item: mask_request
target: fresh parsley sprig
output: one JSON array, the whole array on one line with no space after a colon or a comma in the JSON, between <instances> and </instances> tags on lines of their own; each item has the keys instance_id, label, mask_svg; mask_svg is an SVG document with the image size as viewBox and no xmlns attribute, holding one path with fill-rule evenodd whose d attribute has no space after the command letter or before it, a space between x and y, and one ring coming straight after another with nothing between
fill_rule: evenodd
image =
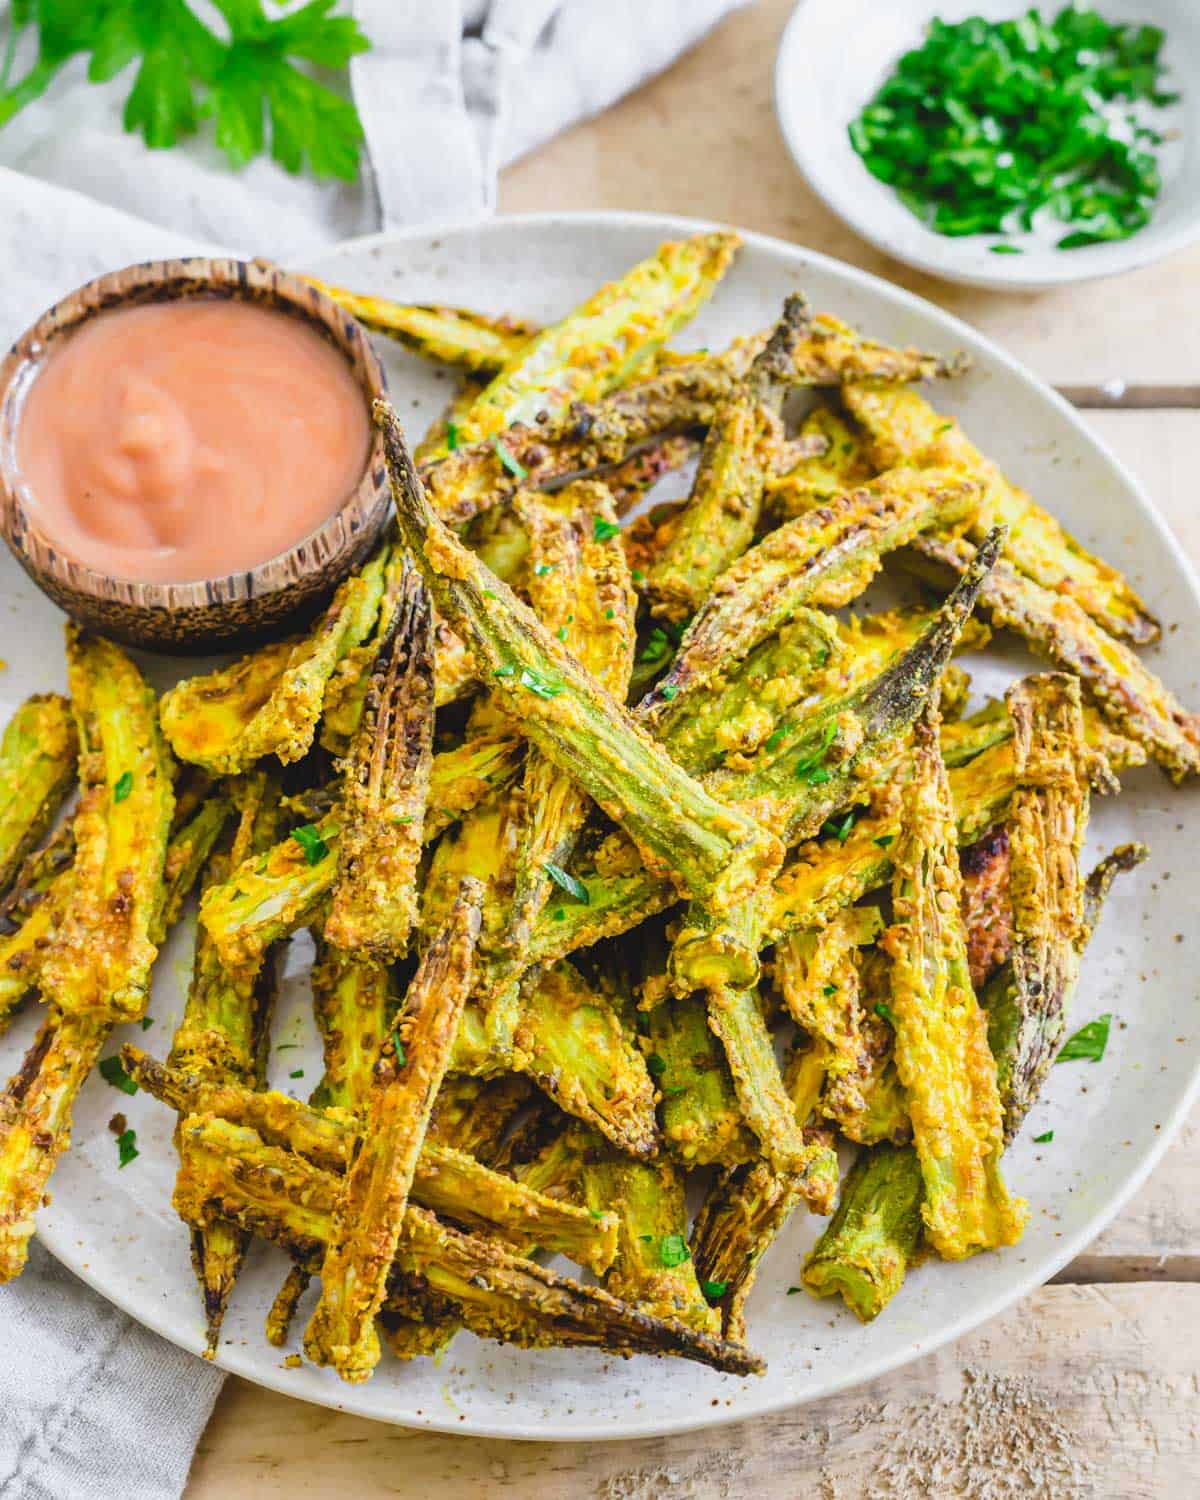
<instances>
[{"instance_id":1,"label":"fresh parsley sprig","mask_svg":"<svg viewBox=\"0 0 1200 1500\"><path fill-rule=\"evenodd\" d=\"M291 174L306 166L315 176L353 180L359 169L364 130L353 103L309 74L308 67L338 72L371 44L351 16L332 14L339 0L311 0L271 17L262 0L212 0L225 23L225 36L217 34L185 0L17 0L11 7L4 59L0 67L0 127L42 94L65 65L79 57L87 58L87 77L103 84L135 68L123 115L126 131L139 133L152 150L170 148L212 119L216 143L236 168L267 152ZM25 32L36 30L36 56L23 76L12 80L13 65Z\"/></svg>"}]
</instances>

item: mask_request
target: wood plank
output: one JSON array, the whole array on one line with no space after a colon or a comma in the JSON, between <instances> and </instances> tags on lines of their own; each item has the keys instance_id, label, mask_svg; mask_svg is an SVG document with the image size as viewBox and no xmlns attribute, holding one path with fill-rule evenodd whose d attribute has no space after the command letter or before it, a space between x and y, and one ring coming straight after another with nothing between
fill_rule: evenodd
<instances>
[{"instance_id":1,"label":"wood plank","mask_svg":"<svg viewBox=\"0 0 1200 1500\"><path fill-rule=\"evenodd\" d=\"M675 213L725 222L774 235L848 261L926 296L996 338L1050 381L1092 392L1095 400L1110 380L1167 391L1200 388L1200 321L1186 317L1200 273L1200 246L1180 253L1157 266L1111 280L1038 294L996 293L958 287L908 269L862 241L815 198L792 163L776 124L773 100L773 71L778 38L794 0L762 0L726 21L670 70L602 115L551 142L502 175L500 211L622 209Z\"/></svg>"},{"instance_id":2,"label":"wood plank","mask_svg":"<svg viewBox=\"0 0 1200 1500\"><path fill-rule=\"evenodd\" d=\"M471 1495L476 1500L661 1500L714 1500L753 1495L763 1500L794 1500L799 1494L827 1500L1007 1500L1087 1500L1100 1495L1142 1500L1200 1491L1200 1444L1197 1440L1200 1345L1179 1333L1200 1320L1200 1286L1049 1287L976 1333L896 1374L795 1410L729 1428L635 1443L524 1444L409 1432L312 1407L230 1380L199 1450L185 1500L370 1500L377 1496Z\"/></svg>"}]
</instances>

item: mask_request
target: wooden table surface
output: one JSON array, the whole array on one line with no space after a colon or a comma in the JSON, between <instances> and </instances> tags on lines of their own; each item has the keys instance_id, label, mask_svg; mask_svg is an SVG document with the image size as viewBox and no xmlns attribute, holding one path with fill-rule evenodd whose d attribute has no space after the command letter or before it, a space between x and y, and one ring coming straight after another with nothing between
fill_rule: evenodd
<instances>
[{"instance_id":1,"label":"wooden table surface","mask_svg":"<svg viewBox=\"0 0 1200 1500\"><path fill-rule=\"evenodd\" d=\"M441 1494L545 1500L671 1497L850 1500L906 1496L974 1500L1151 1500L1200 1494L1200 1127L1199 1117L1184 1130L1132 1206L1050 1286L962 1341L888 1378L791 1412L698 1436L608 1444L532 1445L405 1432L296 1402L231 1378L200 1447L185 1500L321 1500ZM673 69L601 117L568 133L504 174L500 211L626 209L672 212L729 222L819 249L913 289L982 329L1086 408L1097 432L1140 477L1194 561L1200 564L1200 517L1194 482L1200 470L1200 247L1116 281L1036 295L1001 295L957 288L903 268L860 241L818 203L792 168L773 118L772 73L776 42L793 0L761 0L722 25Z\"/></svg>"}]
</instances>

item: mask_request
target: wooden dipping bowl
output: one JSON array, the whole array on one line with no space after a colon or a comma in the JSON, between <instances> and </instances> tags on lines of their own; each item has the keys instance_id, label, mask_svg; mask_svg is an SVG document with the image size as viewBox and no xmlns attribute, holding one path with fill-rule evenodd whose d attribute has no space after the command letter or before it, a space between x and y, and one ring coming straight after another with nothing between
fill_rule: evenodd
<instances>
[{"instance_id":1,"label":"wooden dipping bowl","mask_svg":"<svg viewBox=\"0 0 1200 1500\"><path fill-rule=\"evenodd\" d=\"M53 305L18 339L0 366L0 529L14 555L39 587L74 618L107 637L160 652L194 654L249 644L312 616L346 575L365 558L388 519L390 496L380 437L376 432L361 482L333 517L287 550L250 570L193 582L164 583L106 576L63 555L38 525L36 506L18 468L16 438L23 398L53 344L98 314L124 307L196 297L236 298L302 318L344 353L367 406L387 393L384 373L362 326L318 289L266 262L208 257L142 263L96 278Z\"/></svg>"}]
</instances>

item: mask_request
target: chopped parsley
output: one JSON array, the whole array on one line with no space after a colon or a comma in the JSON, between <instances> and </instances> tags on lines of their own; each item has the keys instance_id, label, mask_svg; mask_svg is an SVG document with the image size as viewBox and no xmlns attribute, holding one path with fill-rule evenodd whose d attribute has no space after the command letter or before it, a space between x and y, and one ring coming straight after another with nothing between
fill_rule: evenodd
<instances>
[{"instance_id":1,"label":"chopped parsley","mask_svg":"<svg viewBox=\"0 0 1200 1500\"><path fill-rule=\"evenodd\" d=\"M831 719L825 727L819 744L815 750L801 759L796 765L796 775L810 785L821 785L831 779L831 774L822 764L837 734L837 719Z\"/></svg>"},{"instance_id":2,"label":"chopped parsley","mask_svg":"<svg viewBox=\"0 0 1200 1500\"><path fill-rule=\"evenodd\" d=\"M876 837L873 841L877 846L883 849L887 849L894 841L894 835L889 834Z\"/></svg>"},{"instance_id":3,"label":"chopped parsley","mask_svg":"<svg viewBox=\"0 0 1200 1500\"><path fill-rule=\"evenodd\" d=\"M498 438L493 438L492 445L503 467L516 478L523 481L528 475L528 471L513 455Z\"/></svg>"},{"instance_id":4,"label":"chopped parsley","mask_svg":"<svg viewBox=\"0 0 1200 1500\"><path fill-rule=\"evenodd\" d=\"M567 627L564 625L559 627L555 633L558 640L565 643L568 637Z\"/></svg>"},{"instance_id":5,"label":"chopped parsley","mask_svg":"<svg viewBox=\"0 0 1200 1500\"><path fill-rule=\"evenodd\" d=\"M656 1053L651 1053L646 1060L647 1070L654 1077L660 1077L665 1075L667 1064L661 1055Z\"/></svg>"},{"instance_id":6,"label":"chopped parsley","mask_svg":"<svg viewBox=\"0 0 1200 1500\"><path fill-rule=\"evenodd\" d=\"M663 1237L659 1251L661 1262L666 1267L671 1268L681 1265L690 1259L690 1251L683 1236L679 1234L671 1234Z\"/></svg>"},{"instance_id":7,"label":"chopped parsley","mask_svg":"<svg viewBox=\"0 0 1200 1500\"><path fill-rule=\"evenodd\" d=\"M553 682L541 674L529 668L523 668L520 674L519 680L522 685L539 697L546 700L551 700L557 697L563 690L562 684Z\"/></svg>"},{"instance_id":8,"label":"chopped parsley","mask_svg":"<svg viewBox=\"0 0 1200 1500\"><path fill-rule=\"evenodd\" d=\"M516 673L516 668L511 664L504 664L493 670L493 677L504 679L514 677Z\"/></svg>"},{"instance_id":9,"label":"chopped parsley","mask_svg":"<svg viewBox=\"0 0 1200 1500\"><path fill-rule=\"evenodd\" d=\"M668 702L673 700L678 694L678 684L668 682L662 685L661 690L661 697Z\"/></svg>"},{"instance_id":10,"label":"chopped parsley","mask_svg":"<svg viewBox=\"0 0 1200 1500\"><path fill-rule=\"evenodd\" d=\"M896 1023L894 1015L890 1007L883 1001L876 1001L873 1007L875 1014L886 1021L894 1027Z\"/></svg>"},{"instance_id":11,"label":"chopped parsley","mask_svg":"<svg viewBox=\"0 0 1200 1500\"><path fill-rule=\"evenodd\" d=\"M678 1085L667 1087L662 1089L662 1093L664 1098L674 1097L684 1093L687 1091L686 1085Z\"/></svg>"},{"instance_id":12,"label":"chopped parsley","mask_svg":"<svg viewBox=\"0 0 1200 1500\"><path fill-rule=\"evenodd\" d=\"M1016 255L1023 254L1024 250L1020 247L1016 245L1005 243L998 243L988 247L990 252L994 254L1012 254Z\"/></svg>"},{"instance_id":13,"label":"chopped parsley","mask_svg":"<svg viewBox=\"0 0 1200 1500\"><path fill-rule=\"evenodd\" d=\"M822 826L821 835L836 838L839 842L844 844L857 820L858 814L856 810L851 809L840 818L827 820Z\"/></svg>"},{"instance_id":14,"label":"chopped parsley","mask_svg":"<svg viewBox=\"0 0 1200 1500\"><path fill-rule=\"evenodd\" d=\"M139 1091L138 1084L126 1073L119 1056L114 1054L101 1060L98 1069L102 1077L112 1086L130 1096L136 1095Z\"/></svg>"},{"instance_id":15,"label":"chopped parsley","mask_svg":"<svg viewBox=\"0 0 1200 1500\"><path fill-rule=\"evenodd\" d=\"M140 1155L136 1145L136 1131L132 1128L127 1128L116 1136L119 1158L119 1168L123 1168Z\"/></svg>"},{"instance_id":16,"label":"chopped parsley","mask_svg":"<svg viewBox=\"0 0 1200 1500\"><path fill-rule=\"evenodd\" d=\"M145 1033L154 1023L153 1018L148 1016L143 1016L139 1022L141 1028Z\"/></svg>"},{"instance_id":17,"label":"chopped parsley","mask_svg":"<svg viewBox=\"0 0 1200 1500\"><path fill-rule=\"evenodd\" d=\"M803 1289L799 1286L794 1285L787 1288L786 1295L790 1296L792 1295L799 1294Z\"/></svg>"},{"instance_id":18,"label":"chopped parsley","mask_svg":"<svg viewBox=\"0 0 1200 1500\"><path fill-rule=\"evenodd\" d=\"M786 723L779 725L766 740L763 747L768 751L773 751L781 744L787 733L788 727Z\"/></svg>"},{"instance_id":19,"label":"chopped parsley","mask_svg":"<svg viewBox=\"0 0 1200 1500\"><path fill-rule=\"evenodd\" d=\"M304 1069L300 1068L300 1069L293 1070L289 1073L289 1077L293 1079L303 1078L304 1074Z\"/></svg>"},{"instance_id":20,"label":"chopped parsley","mask_svg":"<svg viewBox=\"0 0 1200 1500\"><path fill-rule=\"evenodd\" d=\"M620 526L600 516L594 516L593 523L593 539L598 542L607 541L619 535L620 531Z\"/></svg>"},{"instance_id":21,"label":"chopped parsley","mask_svg":"<svg viewBox=\"0 0 1200 1500\"><path fill-rule=\"evenodd\" d=\"M556 863L549 861L544 861L543 868L552 881L576 900L585 905L589 904L589 894L587 888L578 878Z\"/></svg>"},{"instance_id":22,"label":"chopped parsley","mask_svg":"<svg viewBox=\"0 0 1200 1500\"><path fill-rule=\"evenodd\" d=\"M701 1290L706 1299L714 1302L724 1296L728 1283L724 1281L714 1281L706 1280L701 1283Z\"/></svg>"},{"instance_id":23,"label":"chopped parsley","mask_svg":"<svg viewBox=\"0 0 1200 1500\"><path fill-rule=\"evenodd\" d=\"M1035 1144L1043 1144L1052 1142L1054 1138L1054 1130L1049 1130L1033 1138Z\"/></svg>"},{"instance_id":24,"label":"chopped parsley","mask_svg":"<svg viewBox=\"0 0 1200 1500\"><path fill-rule=\"evenodd\" d=\"M605 620L613 620L615 617L615 611L611 606L605 609Z\"/></svg>"},{"instance_id":25,"label":"chopped parsley","mask_svg":"<svg viewBox=\"0 0 1200 1500\"><path fill-rule=\"evenodd\" d=\"M830 983L823 986L823 994L827 999L837 994L838 988L836 984Z\"/></svg>"},{"instance_id":26,"label":"chopped parsley","mask_svg":"<svg viewBox=\"0 0 1200 1500\"><path fill-rule=\"evenodd\" d=\"M458 425L451 421L447 423L447 436L446 441L448 451L456 451L458 447Z\"/></svg>"},{"instance_id":27,"label":"chopped parsley","mask_svg":"<svg viewBox=\"0 0 1200 1500\"><path fill-rule=\"evenodd\" d=\"M661 626L655 626L651 632L638 656L638 660L643 663L652 665L664 660L671 653L672 643L671 639Z\"/></svg>"},{"instance_id":28,"label":"chopped parsley","mask_svg":"<svg viewBox=\"0 0 1200 1500\"><path fill-rule=\"evenodd\" d=\"M393 1046L397 1063L400 1067L406 1065L407 1060L405 1050L399 1038L398 1031L393 1030L392 1035Z\"/></svg>"},{"instance_id":29,"label":"chopped parsley","mask_svg":"<svg viewBox=\"0 0 1200 1500\"><path fill-rule=\"evenodd\" d=\"M328 846L315 826L310 823L293 830L291 837L300 847L309 866L316 866L330 853Z\"/></svg>"},{"instance_id":30,"label":"chopped parsley","mask_svg":"<svg viewBox=\"0 0 1200 1500\"><path fill-rule=\"evenodd\" d=\"M1086 1060L1096 1063L1103 1058L1107 1046L1112 1018L1111 1013L1104 1013L1078 1030L1065 1042L1056 1059L1059 1063L1074 1060Z\"/></svg>"},{"instance_id":31,"label":"chopped parsley","mask_svg":"<svg viewBox=\"0 0 1200 1500\"><path fill-rule=\"evenodd\" d=\"M556 565L551 563L539 562L534 566L534 574L538 577L544 577L554 570Z\"/></svg>"},{"instance_id":32,"label":"chopped parsley","mask_svg":"<svg viewBox=\"0 0 1200 1500\"><path fill-rule=\"evenodd\" d=\"M120 803L128 798L133 788L134 780L132 771L127 770L119 776L113 786L113 803Z\"/></svg>"}]
</instances>

